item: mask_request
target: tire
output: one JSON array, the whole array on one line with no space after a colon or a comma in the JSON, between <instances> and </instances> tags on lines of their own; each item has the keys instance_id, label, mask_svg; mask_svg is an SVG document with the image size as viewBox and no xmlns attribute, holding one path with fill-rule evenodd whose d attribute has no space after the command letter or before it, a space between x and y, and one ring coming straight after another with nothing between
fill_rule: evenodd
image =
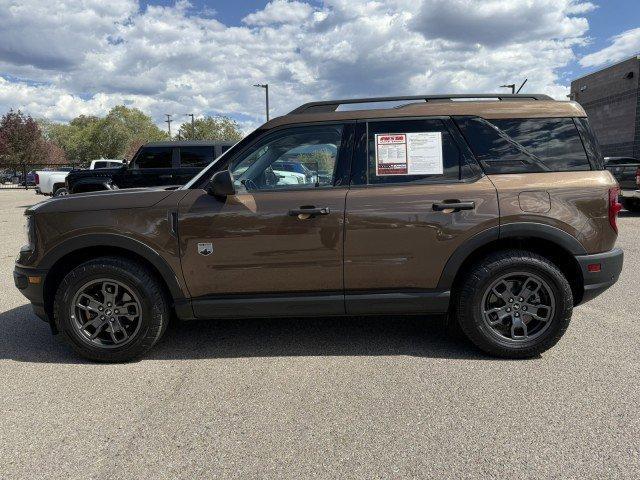
<instances>
[{"instance_id":1,"label":"tire","mask_svg":"<svg viewBox=\"0 0 640 480\"><path fill-rule=\"evenodd\" d=\"M53 196L56 197L65 196L69 195L69 193L68 189L64 187L57 188Z\"/></svg>"},{"instance_id":2,"label":"tire","mask_svg":"<svg viewBox=\"0 0 640 480\"><path fill-rule=\"evenodd\" d=\"M637 199L629 198L622 198L621 197L620 202L624 208L628 211L633 212L640 212L640 203Z\"/></svg>"},{"instance_id":3,"label":"tire","mask_svg":"<svg viewBox=\"0 0 640 480\"><path fill-rule=\"evenodd\" d=\"M454 301L454 311L461 329L467 338L484 352L502 358L527 358L537 356L557 343L569 326L573 305L573 297L570 285L561 271L548 259L532 252L513 249L490 254L476 263L465 273ZM520 292L525 296L537 286L542 285L522 302ZM540 321L546 316L546 321Z\"/></svg>"},{"instance_id":4,"label":"tire","mask_svg":"<svg viewBox=\"0 0 640 480\"><path fill-rule=\"evenodd\" d=\"M166 329L170 314L167 298L160 282L144 264L118 257L101 257L86 262L73 269L65 276L56 293L54 304L54 320L58 329L79 355L90 360L101 362L126 362L141 356L157 342ZM93 334L97 335L96 339L88 338ZM107 302L110 298L113 304Z\"/></svg>"}]
</instances>

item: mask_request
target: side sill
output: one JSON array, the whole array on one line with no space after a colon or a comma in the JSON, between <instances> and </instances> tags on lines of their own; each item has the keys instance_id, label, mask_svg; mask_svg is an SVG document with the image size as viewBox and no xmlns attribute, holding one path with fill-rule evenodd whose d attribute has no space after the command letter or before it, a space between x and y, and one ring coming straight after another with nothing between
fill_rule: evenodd
<instances>
[{"instance_id":1,"label":"side sill","mask_svg":"<svg viewBox=\"0 0 640 480\"><path fill-rule=\"evenodd\" d=\"M450 300L450 291L398 291L396 292L376 292L346 293L345 298L346 311L348 315L393 314L440 314L448 312Z\"/></svg>"}]
</instances>

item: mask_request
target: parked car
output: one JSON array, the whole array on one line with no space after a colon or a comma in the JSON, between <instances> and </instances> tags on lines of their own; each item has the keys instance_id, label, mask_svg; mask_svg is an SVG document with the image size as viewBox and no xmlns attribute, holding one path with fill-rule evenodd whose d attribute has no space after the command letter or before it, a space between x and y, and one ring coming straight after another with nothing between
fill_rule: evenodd
<instances>
[{"instance_id":1,"label":"parked car","mask_svg":"<svg viewBox=\"0 0 640 480\"><path fill-rule=\"evenodd\" d=\"M35 186L36 184L36 172L35 170L31 170L26 173L27 174L21 173L19 176L19 184L22 186Z\"/></svg>"},{"instance_id":2,"label":"parked car","mask_svg":"<svg viewBox=\"0 0 640 480\"><path fill-rule=\"evenodd\" d=\"M155 142L146 144L140 148L130 163L119 168L103 169L94 172L80 171L75 171L66 178L66 188L71 194L93 191L141 187L183 185L232 145L230 142L190 141L179 142Z\"/></svg>"},{"instance_id":3,"label":"parked car","mask_svg":"<svg viewBox=\"0 0 640 480\"><path fill-rule=\"evenodd\" d=\"M638 192L638 178L640 178L640 161L632 157L605 157L605 166L614 176L618 182L621 188L620 195L620 201L624 208L633 212L640 212L640 197Z\"/></svg>"},{"instance_id":4,"label":"parked car","mask_svg":"<svg viewBox=\"0 0 640 480\"><path fill-rule=\"evenodd\" d=\"M73 167L61 167L56 170L41 170L36 172L36 178L35 182L38 188L37 192L44 195L63 196L69 194L65 181L70 172L75 171ZM106 159L102 158L91 161L88 170L104 169L121 167L123 164L123 160L113 159Z\"/></svg>"},{"instance_id":5,"label":"parked car","mask_svg":"<svg viewBox=\"0 0 640 480\"><path fill-rule=\"evenodd\" d=\"M157 342L172 317L182 320L251 317L406 314L448 314L476 346L494 356L516 358L535 356L555 345L568 328L573 307L592 299L615 283L622 269L623 253L616 247L619 186L610 172L606 171L584 111L577 103L555 101L543 95L462 96L430 96L393 98L406 103L398 108L338 111L341 105L389 100L375 99L317 102L301 106L289 114L271 120L238 143L181 188L145 188L83 194L43 202L26 210L28 242L21 250L14 272L15 286L32 302L35 312L65 337L80 355L97 361L125 361L143 354ZM316 152L331 175L293 185L273 172L273 166L301 148ZM154 145L137 159L163 158ZM170 146L172 159L180 158L183 146ZM296 157L302 164L309 153Z\"/></svg>"}]
</instances>

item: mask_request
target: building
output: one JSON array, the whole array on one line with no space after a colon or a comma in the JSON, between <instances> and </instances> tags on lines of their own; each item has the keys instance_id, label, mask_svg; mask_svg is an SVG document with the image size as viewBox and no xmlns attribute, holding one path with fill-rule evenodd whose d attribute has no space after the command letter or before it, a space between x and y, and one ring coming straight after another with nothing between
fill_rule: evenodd
<instances>
[{"instance_id":1,"label":"building","mask_svg":"<svg viewBox=\"0 0 640 480\"><path fill-rule=\"evenodd\" d=\"M572 81L570 98L581 104L589 116L590 123L601 146L604 156L625 156L640 159L640 98L639 91L640 69L640 56L636 56L629 59Z\"/></svg>"}]
</instances>

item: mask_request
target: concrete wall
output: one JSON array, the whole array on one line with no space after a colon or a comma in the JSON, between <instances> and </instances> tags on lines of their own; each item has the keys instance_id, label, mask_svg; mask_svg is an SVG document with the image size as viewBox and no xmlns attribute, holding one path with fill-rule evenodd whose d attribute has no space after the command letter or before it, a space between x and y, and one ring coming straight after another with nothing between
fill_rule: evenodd
<instances>
[{"instance_id":1,"label":"concrete wall","mask_svg":"<svg viewBox=\"0 0 640 480\"><path fill-rule=\"evenodd\" d=\"M640 158L640 98L638 94L640 82L640 60L637 56L575 80L571 84L571 98L581 104L586 111L605 156L627 156ZM633 78L626 78L631 71Z\"/></svg>"}]
</instances>

